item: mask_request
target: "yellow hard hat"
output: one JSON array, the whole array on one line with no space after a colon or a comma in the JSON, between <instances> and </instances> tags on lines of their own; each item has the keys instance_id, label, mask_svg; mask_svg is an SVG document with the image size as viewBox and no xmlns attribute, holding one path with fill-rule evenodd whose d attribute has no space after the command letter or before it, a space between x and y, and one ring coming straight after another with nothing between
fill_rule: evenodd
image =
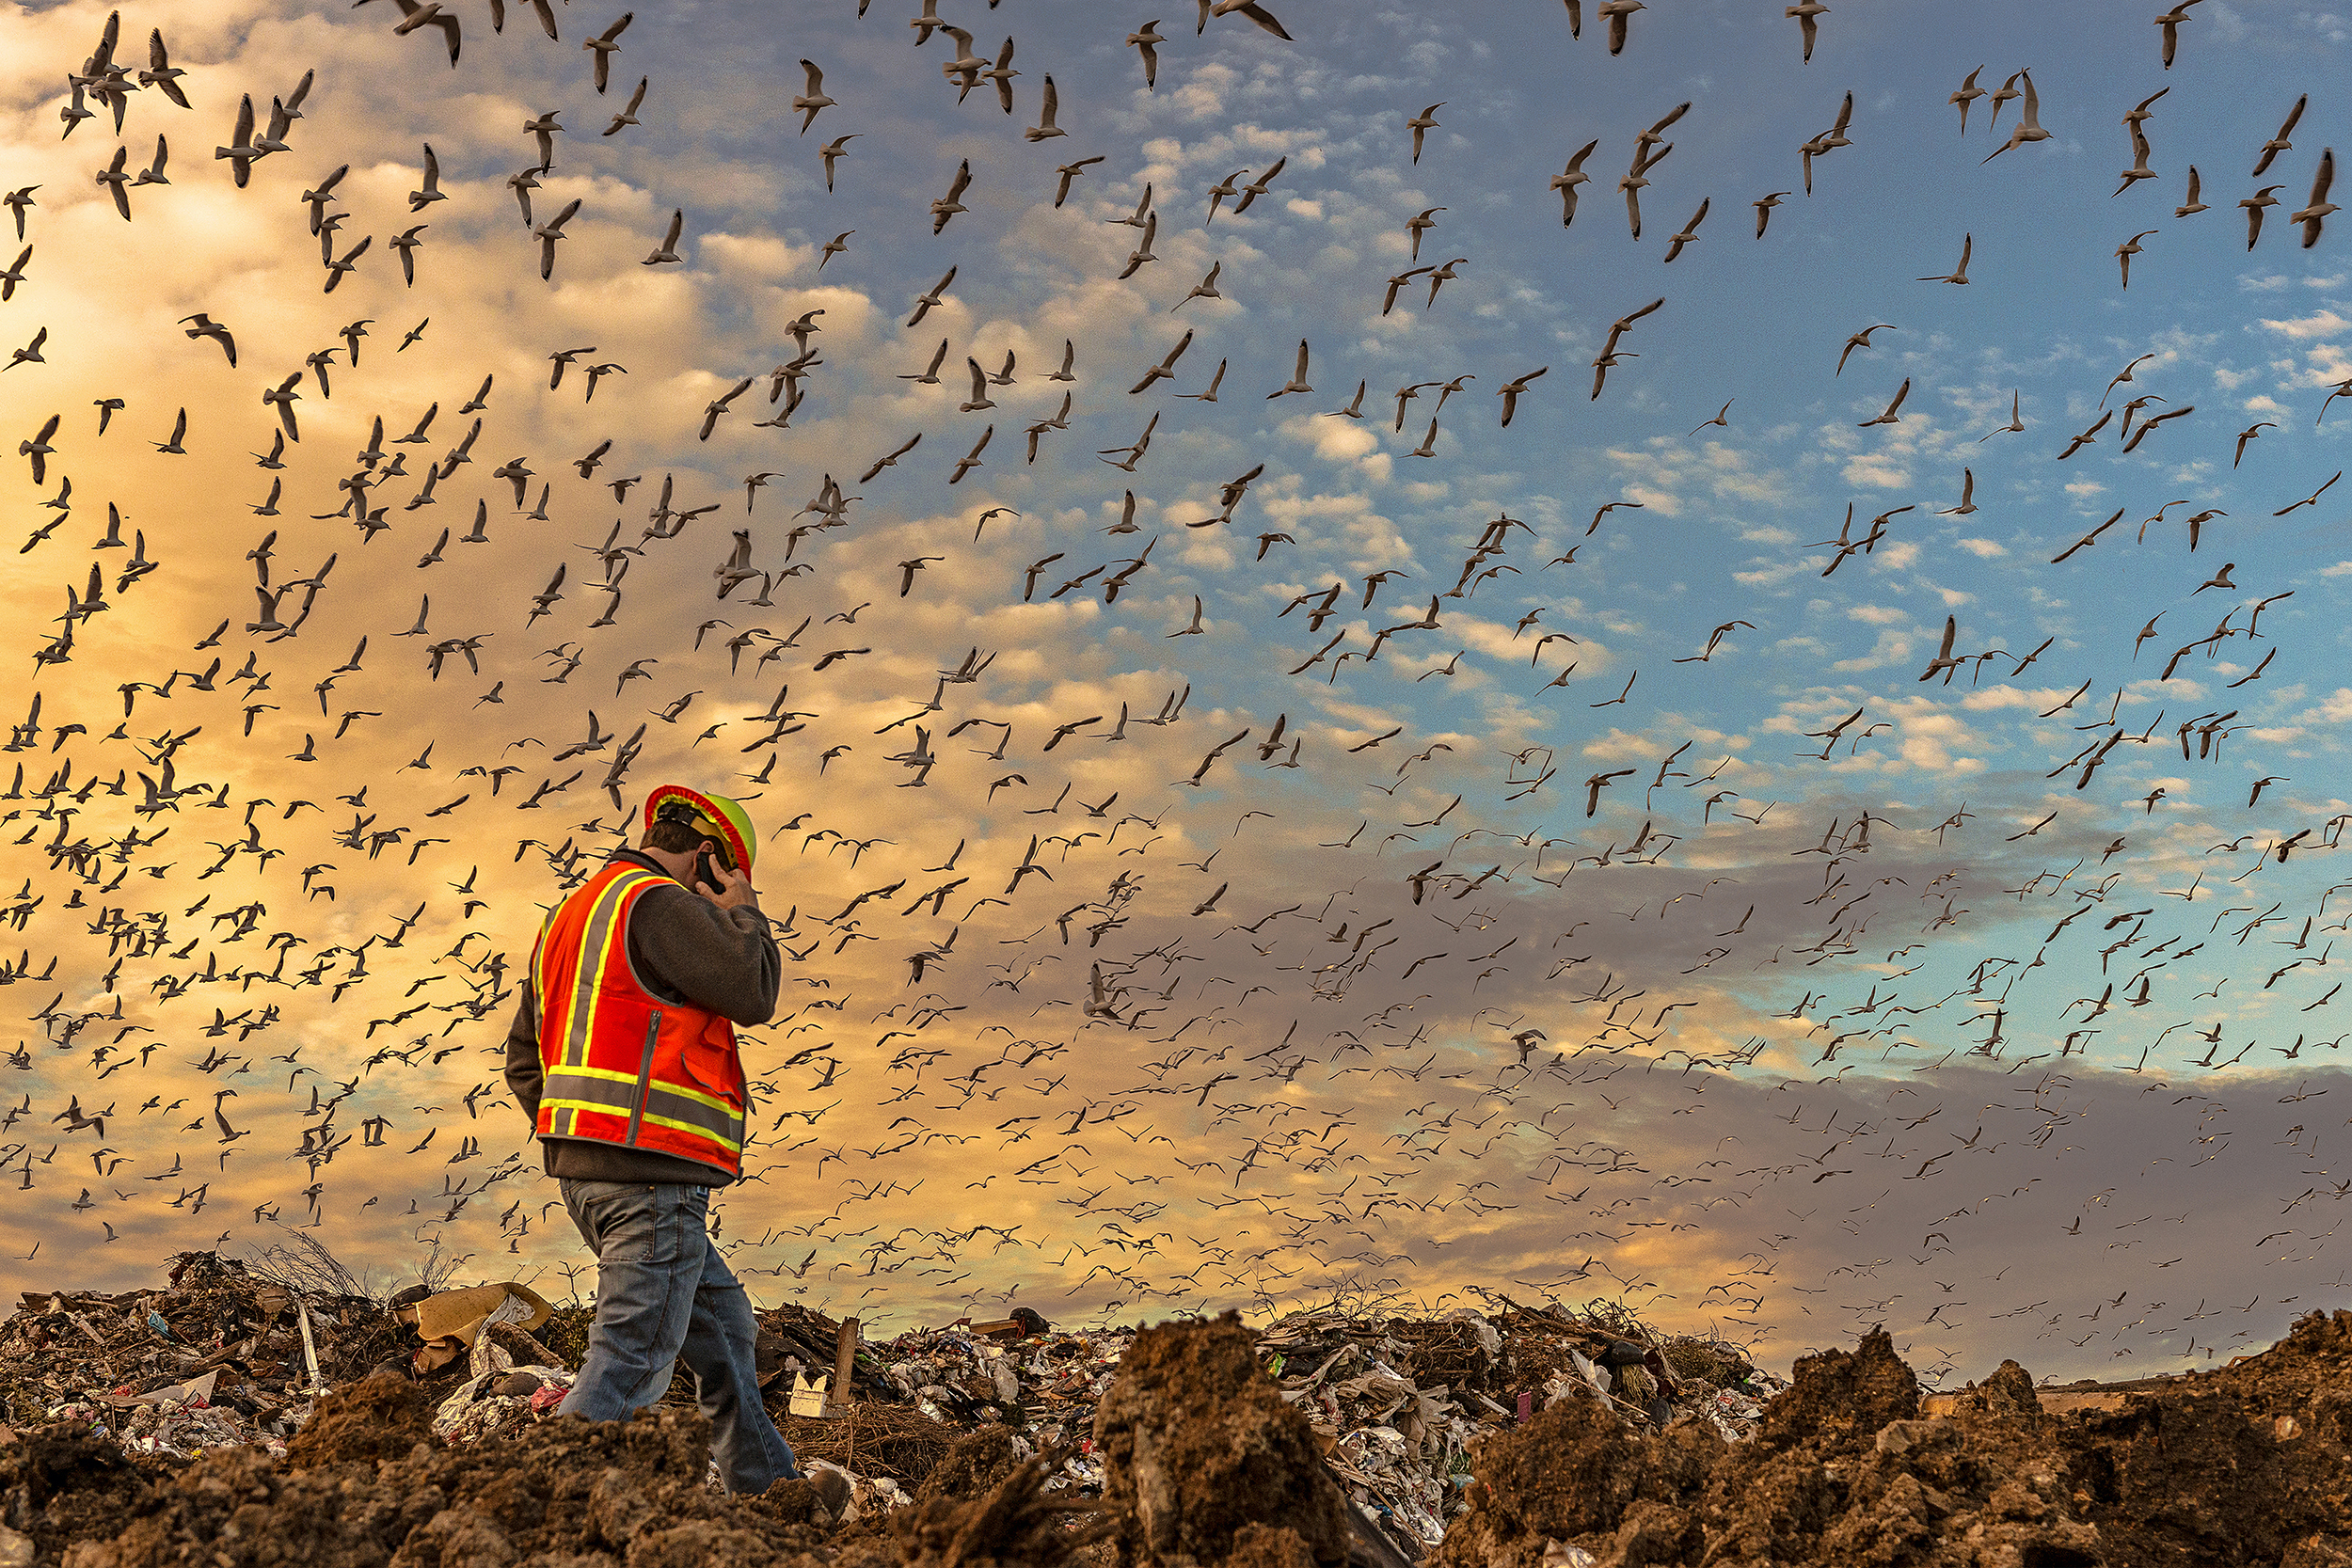
<instances>
[{"instance_id":1,"label":"yellow hard hat","mask_svg":"<svg viewBox=\"0 0 2352 1568\"><path fill-rule=\"evenodd\" d=\"M734 865L748 874L755 859L757 840L751 820L741 805L732 799L704 793L684 785L666 784L654 789L644 806L644 827L649 831L658 820L682 820L707 832L725 847Z\"/></svg>"}]
</instances>

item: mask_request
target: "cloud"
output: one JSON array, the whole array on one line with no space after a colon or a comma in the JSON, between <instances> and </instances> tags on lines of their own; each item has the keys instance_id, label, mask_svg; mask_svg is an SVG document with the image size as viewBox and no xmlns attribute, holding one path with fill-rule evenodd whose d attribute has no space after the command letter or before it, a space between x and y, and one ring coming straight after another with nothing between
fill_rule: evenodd
<instances>
[{"instance_id":1,"label":"cloud","mask_svg":"<svg viewBox=\"0 0 2352 1568\"><path fill-rule=\"evenodd\" d=\"M2329 308L2305 317L2282 319L2261 318L2259 324L2267 330L2294 341L2307 341L2331 339L2352 326L2352 323Z\"/></svg>"}]
</instances>

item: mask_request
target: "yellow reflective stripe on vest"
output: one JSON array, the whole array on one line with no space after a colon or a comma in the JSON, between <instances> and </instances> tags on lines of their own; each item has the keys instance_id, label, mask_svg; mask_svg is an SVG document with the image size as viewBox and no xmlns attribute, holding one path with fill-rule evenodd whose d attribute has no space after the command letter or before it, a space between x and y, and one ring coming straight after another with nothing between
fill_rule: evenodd
<instances>
[{"instance_id":1,"label":"yellow reflective stripe on vest","mask_svg":"<svg viewBox=\"0 0 2352 1568\"><path fill-rule=\"evenodd\" d=\"M726 1132L702 1122L667 1117L649 1111L640 1119L691 1134L718 1144L734 1153L739 1153L743 1146L739 1139L728 1136ZM726 1124L730 1128L740 1128L740 1120L732 1119Z\"/></svg>"},{"instance_id":2,"label":"yellow reflective stripe on vest","mask_svg":"<svg viewBox=\"0 0 2352 1568\"><path fill-rule=\"evenodd\" d=\"M631 893L654 881L669 879L655 873L634 870L615 878L598 897L586 921L576 963L561 1056L567 1069L584 1063L593 1033L596 1005L606 973L616 958L626 965L627 921L624 917Z\"/></svg>"}]
</instances>

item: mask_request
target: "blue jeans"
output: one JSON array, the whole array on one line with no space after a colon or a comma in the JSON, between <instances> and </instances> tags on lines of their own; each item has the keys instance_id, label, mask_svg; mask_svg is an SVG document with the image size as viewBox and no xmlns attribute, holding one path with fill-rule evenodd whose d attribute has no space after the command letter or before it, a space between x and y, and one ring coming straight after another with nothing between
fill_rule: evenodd
<instances>
[{"instance_id":1,"label":"blue jeans","mask_svg":"<svg viewBox=\"0 0 2352 1568\"><path fill-rule=\"evenodd\" d=\"M596 1310L583 1366L558 1411L597 1420L624 1420L662 1397L681 1358L695 1380L699 1407L713 1424L713 1457L729 1492L757 1495L775 1480L800 1475L790 1449L764 1409L755 1367L756 1324L748 1296L706 1232L709 1188L678 1184L626 1183L563 1179L560 1184L566 1209L598 1262Z\"/></svg>"}]
</instances>

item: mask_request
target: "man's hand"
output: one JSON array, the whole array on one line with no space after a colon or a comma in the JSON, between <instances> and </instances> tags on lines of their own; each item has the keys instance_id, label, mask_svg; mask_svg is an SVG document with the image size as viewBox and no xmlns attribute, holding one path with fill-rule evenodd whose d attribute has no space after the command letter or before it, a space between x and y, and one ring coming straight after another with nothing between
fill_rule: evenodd
<instances>
[{"instance_id":1,"label":"man's hand","mask_svg":"<svg viewBox=\"0 0 2352 1568\"><path fill-rule=\"evenodd\" d=\"M706 880L697 884L694 890L722 909L747 908L757 910L757 897L747 873L739 869L722 868L714 862L710 863L712 873L718 879L716 884Z\"/></svg>"}]
</instances>

